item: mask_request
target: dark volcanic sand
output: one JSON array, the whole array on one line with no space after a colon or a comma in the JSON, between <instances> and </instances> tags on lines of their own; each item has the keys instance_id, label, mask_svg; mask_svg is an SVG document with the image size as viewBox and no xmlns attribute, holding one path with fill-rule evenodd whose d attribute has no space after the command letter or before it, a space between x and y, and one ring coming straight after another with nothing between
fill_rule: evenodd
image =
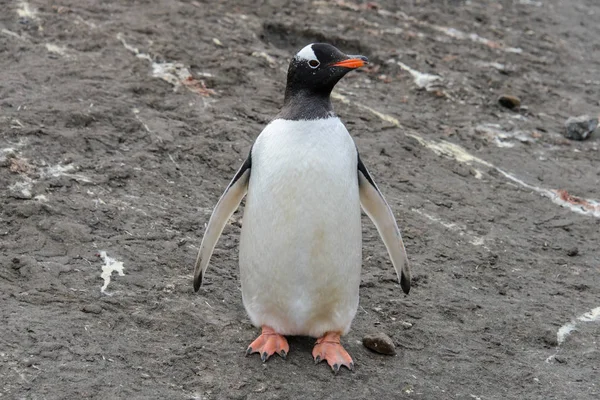
<instances>
[{"instance_id":1,"label":"dark volcanic sand","mask_svg":"<svg viewBox=\"0 0 600 400\"><path fill-rule=\"evenodd\" d=\"M586 199L600 199L599 132L583 143L567 141L561 135L565 119L580 114L598 115L600 92L600 4L594 0L556 1L382 1L374 3L315 1L302 5L282 1L205 3L201 1L53 1L0 1L0 397L8 399L152 398L175 399L349 398L496 399L596 399L600 397L600 324L595 313L576 319L600 306L600 218L575 212L541 195L559 189ZM372 66L348 75L339 85L334 107L356 140L362 156L391 205L403 231L414 274L413 290L404 297L374 225L364 218L364 262L360 308L344 343L358 366L335 377L325 364L314 366L310 353L314 339L293 337L287 362L276 356L263 365L257 356L244 358L245 348L257 335L242 306L238 280L237 247L242 213L235 213L217 247L200 293L192 291L192 268L203 231L215 203L264 125L276 114L282 101L286 64L297 49L316 40L332 42L347 52L368 55ZM361 345L362 336L375 330L389 334L398 348L395 358L372 353ZM124 277L115 272L105 294L101 293L103 260L97 256L101 250L124 265ZM412 77L397 61L415 70L443 77L430 91L419 90ZM499 95L518 95L524 108L514 111L498 105ZM576 329L557 343L558 328L575 320ZM171 83L159 77L170 71Z\"/></svg>"}]
</instances>

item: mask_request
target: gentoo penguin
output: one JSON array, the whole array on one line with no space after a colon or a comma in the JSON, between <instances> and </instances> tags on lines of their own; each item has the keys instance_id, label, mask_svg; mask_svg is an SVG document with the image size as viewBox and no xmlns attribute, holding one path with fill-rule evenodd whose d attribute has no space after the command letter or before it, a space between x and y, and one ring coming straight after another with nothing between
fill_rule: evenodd
<instances>
[{"instance_id":1,"label":"gentoo penguin","mask_svg":"<svg viewBox=\"0 0 600 400\"><path fill-rule=\"evenodd\" d=\"M285 335L303 335L317 338L312 354L316 362L326 360L336 374L342 365L352 370L354 366L352 359L340 343L340 336L348 332L359 305L359 288L362 257L361 207L374 223L385 244L404 293L410 290L410 270L402 238L391 210L359 156L356 146L344 125L333 111L330 94L337 82L350 71L367 64L367 57L346 55L332 45L315 43L306 46L295 55L289 66L283 107L278 115L263 130L252 147L249 155L220 198L208 223L195 266L194 289L198 291L217 241L226 223L247 193L240 240L239 259L243 304L253 324L262 328L262 334L247 348L247 354L259 353L263 362L276 352L284 359L290 350Z\"/></svg>"}]
</instances>

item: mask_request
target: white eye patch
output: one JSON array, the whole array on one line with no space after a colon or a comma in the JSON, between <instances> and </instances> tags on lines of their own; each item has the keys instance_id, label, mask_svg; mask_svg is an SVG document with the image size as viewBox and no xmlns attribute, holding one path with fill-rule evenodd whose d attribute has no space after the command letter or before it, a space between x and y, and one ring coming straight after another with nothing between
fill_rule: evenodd
<instances>
[{"instance_id":1,"label":"white eye patch","mask_svg":"<svg viewBox=\"0 0 600 400\"><path fill-rule=\"evenodd\" d=\"M314 60L319 61L314 52L312 48L312 44L310 44L306 46L296 54L295 58L300 60L304 60L309 61Z\"/></svg>"}]
</instances>

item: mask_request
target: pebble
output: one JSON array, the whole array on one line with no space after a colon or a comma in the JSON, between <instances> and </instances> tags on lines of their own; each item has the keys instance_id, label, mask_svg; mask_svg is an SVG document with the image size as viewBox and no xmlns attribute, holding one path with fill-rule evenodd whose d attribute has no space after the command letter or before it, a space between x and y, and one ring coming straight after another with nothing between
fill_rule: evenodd
<instances>
[{"instance_id":1,"label":"pebble","mask_svg":"<svg viewBox=\"0 0 600 400\"><path fill-rule=\"evenodd\" d=\"M17 270L19 270L23 265L21 263L19 258L15 257L12 260L12 269Z\"/></svg>"},{"instance_id":2,"label":"pebble","mask_svg":"<svg viewBox=\"0 0 600 400\"><path fill-rule=\"evenodd\" d=\"M567 250L567 255L571 257L577 256L579 253L579 251L577 247L574 247Z\"/></svg>"},{"instance_id":3,"label":"pebble","mask_svg":"<svg viewBox=\"0 0 600 400\"><path fill-rule=\"evenodd\" d=\"M595 131L598 126L599 118L593 118L588 115L580 115L582 116L568 118L565 124L565 130L563 134L568 139L581 141L586 139Z\"/></svg>"},{"instance_id":4,"label":"pebble","mask_svg":"<svg viewBox=\"0 0 600 400\"><path fill-rule=\"evenodd\" d=\"M500 105L507 108L512 110L513 109L519 108L521 105L521 101L518 97L510 95L503 95L499 97L498 101Z\"/></svg>"},{"instance_id":5,"label":"pebble","mask_svg":"<svg viewBox=\"0 0 600 400\"><path fill-rule=\"evenodd\" d=\"M85 313L100 314L102 311L102 307L98 305L90 304L83 306L82 311Z\"/></svg>"},{"instance_id":6,"label":"pebble","mask_svg":"<svg viewBox=\"0 0 600 400\"><path fill-rule=\"evenodd\" d=\"M412 323L404 321L400 321L400 325L406 330L411 329L413 325Z\"/></svg>"},{"instance_id":7,"label":"pebble","mask_svg":"<svg viewBox=\"0 0 600 400\"><path fill-rule=\"evenodd\" d=\"M395 355L396 353L395 346L392 340L389 336L382 332L375 332L377 333L367 334L363 339L363 345L367 348L373 351L381 354L390 355Z\"/></svg>"},{"instance_id":8,"label":"pebble","mask_svg":"<svg viewBox=\"0 0 600 400\"><path fill-rule=\"evenodd\" d=\"M559 345L556 331L551 329L546 329L543 333L541 338L546 345L552 347L556 347Z\"/></svg>"},{"instance_id":9,"label":"pebble","mask_svg":"<svg viewBox=\"0 0 600 400\"><path fill-rule=\"evenodd\" d=\"M40 363L39 359L33 357L29 357L22 360L22 364L27 367L31 367L35 365Z\"/></svg>"}]
</instances>

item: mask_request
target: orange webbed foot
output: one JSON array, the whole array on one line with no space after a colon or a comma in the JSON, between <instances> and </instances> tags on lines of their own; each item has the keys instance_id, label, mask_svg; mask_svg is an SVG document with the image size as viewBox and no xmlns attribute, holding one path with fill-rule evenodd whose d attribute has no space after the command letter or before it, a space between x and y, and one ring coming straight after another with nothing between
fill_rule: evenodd
<instances>
[{"instance_id":1,"label":"orange webbed foot","mask_svg":"<svg viewBox=\"0 0 600 400\"><path fill-rule=\"evenodd\" d=\"M342 346L340 343L340 333L328 332L326 334L317 340L312 353L316 364L317 364L325 359L336 375L342 365L346 367L350 370L354 370L354 364L352 359L346 350Z\"/></svg>"},{"instance_id":2,"label":"orange webbed foot","mask_svg":"<svg viewBox=\"0 0 600 400\"><path fill-rule=\"evenodd\" d=\"M285 360L289 351L289 346L285 337L277 333L271 328L267 326L263 326L261 335L251 343L246 352L246 356L255 353L259 353L261 357L262 362L266 362L270 356L276 353L280 355Z\"/></svg>"}]
</instances>

